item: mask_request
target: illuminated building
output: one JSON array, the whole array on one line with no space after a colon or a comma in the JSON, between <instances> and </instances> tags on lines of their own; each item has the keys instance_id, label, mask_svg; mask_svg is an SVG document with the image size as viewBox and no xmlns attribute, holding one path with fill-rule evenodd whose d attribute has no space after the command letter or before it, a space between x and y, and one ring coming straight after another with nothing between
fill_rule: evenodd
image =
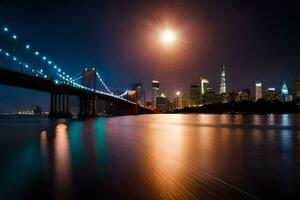
<instances>
[{"instance_id":1,"label":"illuminated building","mask_svg":"<svg viewBox=\"0 0 300 200\"><path fill-rule=\"evenodd\" d=\"M175 109L182 109L183 107L183 98L180 96L176 96L178 97L175 97L174 101L174 105Z\"/></svg>"},{"instance_id":2,"label":"illuminated building","mask_svg":"<svg viewBox=\"0 0 300 200\"><path fill-rule=\"evenodd\" d=\"M221 78L220 87L219 94L226 93L226 86L225 71L225 66L223 63L223 70L222 68Z\"/></svg>"},{"instance_id":3,"label":"illuminated building","mask_svg":"<svg viewBox=\"0 0 300 200\"><path fill-rule=\"evenodd\" d=\"M251 101L251 94L250 89L243 89L239 92L238 93L238 94L236 98L237 103L238 102L243 101Z\"/></svg>"},{"instance_id":4,"label":"illuminated building","mask_svg":"<svg viewBox=\"0 0 300 200\"><path fill-rule=\"evenodd\" d=\"M270 88L268 88L266 92L266 97L267 101L273 101L278 98L277 97L276 89L272 87Z\"/></svg>"},{"instance_id":5,"label":"illuminated building","mask_svg":"<svg viewBox=\"0 0 300 200\"><path fill-rule=\"evenodd\" d=\"M169 101L163 93L158 97L156 97L156 107L159 112L165 113L169 111Z\"/></svg>"},{"instance_id":6,"label":"illuminated building","mask_svg":"<svg viewBox=\"0 0 300 200\"><path fill-rule=\"evenodd\" d=\"M157 106L156 103L156 98L160 96L160 82L157 80L153 80L152 83L152 104L155 108Z\"/></svg>"},{"instance_id":7,"label":"illuminated building","mask_svg":"<svg viewBox=\"0 0 300 200\"><path fill-rule=\"evenodd\" d=\"M225 103L229 102L228 101L228 94L226 93L221 93L220 95L219 93L219 98L218 102Z\"/></svg>"},{"instance_id":8,"label":"illuminated building","mask_svg":"<svg viewBox=\"0 0 300 200\"><path fill-rule=\"evenodd\" d=\"M259 81L258 80L255 84L255 101L257 101L257 100L262 98L262 83Z\"/></svg>"},{"instance_id":9,"label":"illuminated building","mask_svg":"<svg viewBox=\"0 0 300 200\"><path fill-rule=\"evenodd\" d=\"M287 86L285 82L284 81L282 87L281 91L281 95L284 96L288 96L288 90Z\"/></svg>"},{"instance_id":10,"label":"illuminated building","mask_svg":"<svg viewBox=\"0 0 300 200\"><path fill-rule=\"evenodd\" d=\"M198 106L200 103L200 89L199 85L191 85L190 88L190 106Z\"/></svg>"},{"instance_id":11,"label":"illuminated building","mask_svg":"<svg viewBox=\"0 0 300 200\"><path fill-rule=\"evenodd\" d=\"M207 79L201 78L200 79L200 89L201 95L205 94L206 91L209 85L209 81Z\"/></svg>"},{"instance_id":12,"label":"illuminated building","mask_svg":"<svg viewBox=\"0 0 300 200\"><path fill-rule=\"evenodd\" d=\"M207 89L204 95L203 96L203 103L206 104L212 104L217 102L217 97L215 91L211 88L207 88Z\"/></svg>"},{"instance_id":13,"label":"illuminated building","mask_svg":"<svg viewBox=\"0 0 300 200\"><path fill-rule=\"evenodd\" d=\"M168 97L167 98L169 104L168 109L168 111L173 111L175 108L175 102L174 98Z\"/></svg>"},{"instance_id":14,"label":"illuminated building","mask_svg":"<svg viewBox=\"0 0 300 200\"><path fill-rule=\"evenodd\" d=\"M177 91L176 93L176 97L174 99L174 108L177 109L182 109L183 107L183 99L181 95L180 91Z\"/></svg>"},{"instance_id":15,"label":"illuminated building","mask_svg":"<svg viewBox=\"0 0 300 200\"><path fill-rule=\"evenodd\" d=\"M300 76L298 77L297 77L295 85L295 98L300 98Z\"/></svg>"},{"instance_id":16,"label":"illuminated building","mask_svg":"<svg viewBox=\"0 0 300 200\"><path fill-rule=\"evenodd\" d=\"M281 96L283 100L287 102L292 101L292 95L289 95L288 89L286 84L284 81L282 87L281 92Z\"/></svg>"},{"instance_id":17,"label":"illuminated building","mask_svg":"<svg viewBox=\"0 0 300 200\"><path fill-rule=\"evenodd\" d=\"M134 102L137 102L137 94L136 90L128 90L127 95L127 100Z\"/></svg>"},{"instance_id":18,"label":"illuminated building","mask_svg":"<svg viewBox=\"0 0 300 200\"><path fill-rule=\"evenodd\" d=\"M237 93L235 92L229 92L228 95L228 102L235 101L236 101L237 95Z\"/></svg>"},{"instance_id":19,"label":"illuminated building","mask_svg":"<svg viewBox=\"0 0 300 200\"><path fill-rule=\"evenodd\" d=\"M135 90L136 92L136 97L137 103L141 105L145 105L145 91L141 83L134 83L132 86L132 90Z\"/></svg>"}]
</instances>

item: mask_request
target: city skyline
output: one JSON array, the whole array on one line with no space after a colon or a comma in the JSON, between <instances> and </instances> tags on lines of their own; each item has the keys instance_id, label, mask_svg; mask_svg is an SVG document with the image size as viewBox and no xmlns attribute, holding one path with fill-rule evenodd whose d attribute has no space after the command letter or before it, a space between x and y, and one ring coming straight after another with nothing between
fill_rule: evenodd
<instances>
[{"instance_id":1,"label":"city skyline","mask_svg":"<svg viewBox=\"0 0 300 200\"><path fill-rule=\"evenodd\" d=\"M1 25L7 25L25 39L31 42L52 57L60 64L66 66L68 73L73 74L85 66L96 66L105 76L105 81L110 83L110 87L116 90L130 89L132 83L141 82L147 91L147 99L151 99L151 81L156 79L161 81L161 89L168 96L173 96L177 90L183 91L192 84L198 84L200 76L207 78L214 89L218 91L219 83L219 67L223 63L227 66L226 77L226 85L229 91L238 91L244 88L250 88L253 92L253 83L257 80L263 80L266 87L281 88L281 82L285 80L290 90L299 71L299 64L297 47L299 42L296 38L299 28L294 25L293 20L300 19L297 9L297 4L290 2L281 3L272 1L272 6L267 2L239 3L228 5L224 2L219 8L214 1L208 3L200 2L181 3L177 2L167 2L159 3L154 1L145 5L138 3L122 4L81 2L75 1L71 3L56 1L45 1L41 3L34 2L4 1L1 5L0 10L4 17L1 18ZM18 107L22 104L36 104L42 101L44 107L48 105L46 94L19 89L12 91L7 86L0 86L2 91L0 107L4 105L11 108ZM178 37L186 42L178 44L172 48L162 48L155 41L156 28L161 25L170 25L178 33ZM17 97L24 96L23 102L9 100L8 95ZM268 38L272 34L272 41Z\"/></svg>"}]
</instances>

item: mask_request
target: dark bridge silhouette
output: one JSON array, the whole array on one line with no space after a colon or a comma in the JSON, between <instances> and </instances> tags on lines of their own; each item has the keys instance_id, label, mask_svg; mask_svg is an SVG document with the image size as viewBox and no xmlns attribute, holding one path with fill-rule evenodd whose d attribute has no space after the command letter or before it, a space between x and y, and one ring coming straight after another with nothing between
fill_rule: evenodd
<instances>
[{"instance_id":1,"label":"dark bridge silhouette","mask_svg":"<svg viewBox=\"0 0 300 200\"><path fill-rule=\"evenodd\" d=\"M78 96L80 101L79 106L79 116L82 117L97 116L97 108L96 104L97 100L102 100L110 102L111 109L111 113L115 115L142 114L153 113L153 110L148 109L143 106L136 103L117 96L102 92L89 89L80 88L76 87L69 82L63 83L57 83L54 81L46 78L34 76L6 69L0 67L0 84L30 89L40 91L47 92L51 94L50 104L50 108L49 117L52 118L67 117L71 117L72 115L70 104L71 99L70 96Z\"/></svg>"}]
</instances>

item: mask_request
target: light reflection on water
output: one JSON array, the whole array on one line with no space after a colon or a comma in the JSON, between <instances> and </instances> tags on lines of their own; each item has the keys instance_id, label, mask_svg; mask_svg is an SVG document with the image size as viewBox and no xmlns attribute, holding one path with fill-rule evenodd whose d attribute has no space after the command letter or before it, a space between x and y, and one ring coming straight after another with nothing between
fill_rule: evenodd
<instances>
[{"instance_id":1,"label":"light reflection on water","mask_svg":"<svg viewBox=\"0 0 300 200\"><path fill-rule=\"evenodd\" d=\"M57 124L56 129L55 127L54 148L54 176L55 194L55 198L60 199L65 199L69 197L68 195L70 191L70 188L71 168L69 143L67 129L67 125L63 124Z\"/></svg>"},{"instance_id":2,"label":"light reflection on water","mask_svg":"<svg viewBox=\"0 0 300 200\"><path fill-rule=\"evenodd\" d=\"M300 138L299 115L149 115L116 117L81 120L71 120L64 123L47 121L36 123L32 121L20 120L18 126L13 127L6 121L1 123L0 132L0 180L4 180L6 184L0 183L0 197L17 197L13 194L24 195L46 199L58 198L63 199L80 199L90 197L112 199L209 199L213 198L226 199L251 198L255 196L265 198L287 197L293 194L298 195L296 186L300 184L300 175L298 171L300 167Z\"/></svg>"}]
</instances>

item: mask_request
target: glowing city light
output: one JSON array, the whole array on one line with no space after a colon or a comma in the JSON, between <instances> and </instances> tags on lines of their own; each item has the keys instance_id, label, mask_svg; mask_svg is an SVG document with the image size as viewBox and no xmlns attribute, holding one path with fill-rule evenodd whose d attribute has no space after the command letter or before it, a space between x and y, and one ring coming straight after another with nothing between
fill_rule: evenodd
<instances>
[{"instance_id":1,"label":"glowing city light","mask_svg":"<svg viewBox=\"0 0 300 200\"><path fill-rule=\"evenodd\" d=\"M4 27L3 30L4 32L8 32L9 31L8 27Z\"/></svg>"},{"instance_id":2,"label":"glowing city light","mask_svg":"<svg viewBox=\"0 0 300 200\"><path fill-rule=\"evenodd\" d=\"M181 93L179 92L181 91L177 91L176 94L178 96L180 96Z\"/></svg>"},{"instance_id":3,"label":"glowing city light","mask_svg":"<svg viewBox=\"0 0 300 200\"><path fill-rule=\"evenodd\" d=\"M35 55L39 55L39 52L37 51L36 50Z\"/></svg>"},{"instance_id":4,"label":"glowing city light","mask_svg":"<svg viewBox=\"0 0 300 200\"><path fill-rule=\"evenodd\" d=\"M30 45L28 44L26 44L25 48L28 49L30 49Z\"/></svg>"},{"instance_id":5,"label":"glowing city light","mask_svg":"<svg viewBox=\"0 0 300 200\"><path fill-rule=\"evenodd\" d=\"M12 39L17 39L17 35L14 34L12 37L14 38Z\"/></svg>"}]
</instances>

